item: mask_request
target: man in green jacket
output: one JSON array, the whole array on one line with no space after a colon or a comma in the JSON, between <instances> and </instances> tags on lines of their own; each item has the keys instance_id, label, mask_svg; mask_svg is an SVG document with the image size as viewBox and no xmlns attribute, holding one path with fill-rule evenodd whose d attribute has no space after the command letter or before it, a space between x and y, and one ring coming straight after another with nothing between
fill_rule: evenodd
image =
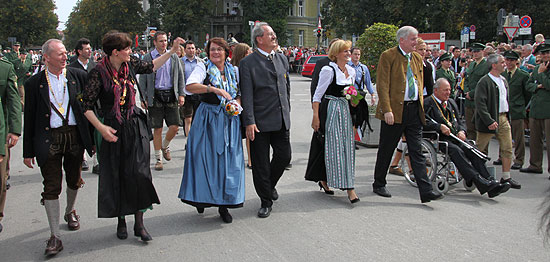
<instances>
[{"instance_id":1,"label":"man in green jacket","mask_svg":"<svg viewBox=\"0 0 550 262\"><path fill-rule=\"evenodd\" d=\"M474 61L471 62L465 73L464 88L464 92L466 97L465 104L465 116L467 131L467 138L472 140L476 140L476 134L475 125L473 120L475 112L475 92L476 86L481 77L485 76L489 71L488 67L486 64L486 60L483 55L483 51L485 47L485 45L478 43L474 43L471 47L473 54Z\"/></svg>"},{"instance_id":2,"label":"man in green jacket","mask_svg":"<svg viewBox=\"0 0 550 262\"><path fill-rule=\"evenodd\" d=\"M27 79L31 76L33 71L32 64L32 59L28 55L27 51L21 50L18 58L11 61L14 67L17 77L18 90L21 98L22 104L24 101L24 84Z\"/></svg>"},{"instance_id":3,"label":"man in green jacket","mask_svg":"<svg viewBox=\"0 0 550 262\"><path fill-rule=\"evenodd\" d=\"M550 135L550 73L548 69L550 61L550 44L543 43L538 46L536 51L541 53L541 64L535 67L530 77L528 91L532 93L529 117L530 139L529 145L530 147L530 163L529 167L520 170L521 172L532 173L542 173L543 155L543 131L546 135L547 156L550 160L550 143L549 145Z\"/></svg>"},{"instance_id":4,"label":"man in green jacket","mask_svg":"<svg viewBox=\"0 0 550 262\"><path fill-rule=\"evenodd\" d=\"M512 146L511 127L508 120L509 108L507 92L508 88L508 84L505 78L501 74L505 69L505 61L503 56L498 54L493 54L488 56L486 63L487 68L490 69L489 73L482 77L477 84L475 92L475 105L476 109L475 120L475 125L477 132L477 138L476 140L478 148L486 154L488 153L488 146L492 137L495 135L499 143L500 153L502 161L502 176L500 182L502 183L509 182L512 188L520 189L521 185L510 177L510 171L512 154Z\"/></svg>"},{"instance_id":5,"label":"man in green jacket","mask_svg":"<svg viewBox=\"0 0 550 262\"><path fill-rule=\"evenodd\" d=\"M506 66L506 71L501 74L509 84L509 93L508 97L510 117L512 136L514 143L514 153L515 157L511 169L519 169L523 166L525 154L525 141L524 124L526 117L526 108L532 95L527 90L529 75L530 74L517 67L520 57L519 53L510 50L505 52L504 54Z\"/></svg>"},{"instance_id":6,"label":"man in green jacket","mask_svg":"<svg viewBox=\"0 0 550 262\"><path fill-rule=\"evenodd\" d=\"M19 94L17 88L17 79L13 65L8 61L0 59L0 222L4 216L3 210L4 211L6 196L6 187L8 174L7 169L7 164L9 161L9 153L8 148L15 146L21 133L21 104ZM2 230L2 225L0 224L0 233Z\"/></svg>"}]
</instances>

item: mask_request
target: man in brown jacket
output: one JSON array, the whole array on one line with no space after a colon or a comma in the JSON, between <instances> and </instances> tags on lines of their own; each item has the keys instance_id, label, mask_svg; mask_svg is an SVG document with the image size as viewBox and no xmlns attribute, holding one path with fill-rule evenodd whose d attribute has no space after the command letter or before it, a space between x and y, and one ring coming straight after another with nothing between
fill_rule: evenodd
<instances>
[{"instance_id":1,"label":"man in brown jacket","mask_svg":"<svg viewBox=\"0 0 550 262\"><path fill-rule=\"evenodd\" d=\"M425 158L421 152L422 128L425 122L423 104L423 68L422 57L417 53L413 52L417 43L418 32L413 26L403 26L397 32L398 46L384 51L380 58L377 71L377 89L379 100L376 113L376 117L382 120L381 126L379 148L376 161L373 188L373 192L384 197L392 197L386 187L386 176L394 150L400 138L404 134L406 138L413 171L417 182L422 203L429 202L443 197L440 193L434 192L426 173Z\"/></svg>"}]
</instances>

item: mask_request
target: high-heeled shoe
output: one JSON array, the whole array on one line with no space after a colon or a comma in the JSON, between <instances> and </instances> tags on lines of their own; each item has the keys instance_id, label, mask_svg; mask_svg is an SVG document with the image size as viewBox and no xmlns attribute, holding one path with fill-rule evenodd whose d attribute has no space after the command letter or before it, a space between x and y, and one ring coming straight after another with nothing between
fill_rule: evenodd
<instances>
[{"instance_id":1,"label":"high-heeled shoe","mask_svg":"<svg viewBox=\"0 0 550 262\"><path fill-rule=\"evenodd\" d=\"M334 195L334 191L330 190L331 189L326 189L321 182L318 182L318 184L320 188L321 191L321 189L324 190L325 194L332 195Z\"/></svg>"},{"instance_id":2,"label":"high-heeled shoe","mask_svg":"<svg viewBox=\"0 0 550 262\"><path fill-rule=\"evenodd\" d=\"M125 219L118 218L117 233L116 232L117 238L118 238L122 240L125 239L127 239L128 235L127 230Z\"/></svg>"},{"instance_id":3,"label":"high-heeled shoe","mask_svg":"<svg viewBox=\"0 0 550 262\"><path fill-rule=\"evenodd\" d=\"M348 198L352 204L356 203L360 201L359 197L358 197L354 199L350 199Z\"/></svg>"},{"instance_id":4,"label":"high-heeled shoe","mask_svg":"<svg viewBox=\"0 0 550 262\"><path fill-rule=\"evenodd\" d=\"M141 237L141 240L145 242L152 240L152 238L145 228L138 228L134 227L134 236L139 237Z\"/></svg>"}]
</instances>

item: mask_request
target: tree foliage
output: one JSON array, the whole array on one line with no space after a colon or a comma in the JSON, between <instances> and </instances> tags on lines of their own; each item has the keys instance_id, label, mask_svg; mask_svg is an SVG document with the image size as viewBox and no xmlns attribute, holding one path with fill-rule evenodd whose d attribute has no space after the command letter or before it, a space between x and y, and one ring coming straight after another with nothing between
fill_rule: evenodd
<instances>
[{"instance_id":1,"label":"tree foliage","mask_svg":"<svg viewBox=\"0 0 550 262\"><path fill-rule=\"evenodd\" d=\"M521 16L528 15L533 19L532 34L541 33L550 37L550 19L545 18L550 10L550 6L538 0L513 1L509 0L489 0L485 1L469 0L446 1L442 0L418 0L414 1L408 0L359 0L353 1L325 0L322 7L323 23L336 33L336 37L345 34L360 34L364 28L377 22L392 24L399 26L410 25L415 27L421 32L445 32L448 39L459 39L460 30L465 26L476 25L476 41L486 42L495 40L502 41L506 40L505 36L497 36L497 13L500 8L504 8L508 12Z\"/></svg>"},{"instance_id":2,"label":"tree foliage","mask_svg":"<svg viewBox=\"0 0 550 262\"><path fill-rule=\"evenodd\" d=\"M397 45L396 34L398 27L394 25L379 23L375 23L375 24L366 28L363 34L361 34L356 44L361 50L361 63L365 64L368 68L373 82L376 82L376 71L380 55L386 50Z\"/></svg>"},{"instance_id":3,"label":"tree foliage","mask_svg":"<svg viewBox=\"0 0 550 262\"><path fill-rule=\"evenodd\" d=\"M100 47L102 36L111 30L115 30L128 33L132 36L136 34L140 34L145 28L143 21L143 14L141 1L137 0L80 0L74 8L69 17L66 27L66 38L65 45L72 47L78 39L84 37L89 38L94 49Z\"/></svg>"},{"instance_id":4,"label":"tree foliage","mask_svg":"<svg viewBox=\"0 0 550 262\"><path fill-rule=\"evenodd\" d=\"M211 14L211 10L213 10L213 1L189 0L185 1L177 0L163 0L163 6L164 12L162 21L163 25L162 27L164 31L169 32L174 36L187 37L184 33L196 33L209 31L209 24L207 18Z\"/></svg>"},{"instance_id":5,"label":"tree foliage","mask_svg":"<svg viewBox=\"0 0 550 262\"><path fill-rule=\"evenodd\" d=\"M56 29L58 25L58 18L54 12L55 6L53 0L9 0L4 1L0 10L0 37L0 42L7 44L7 37L16 37L17 41L21 42L23 46L34 45L40 45L48 39L53 38L59 38Z\"/></svg>"},{"instance_id":6,"label":"tree foliage","mask_svg":"<svg viewBox=\"0 0 550 262\"><path fill-rule=\"evenodd\" d=\"M244 28L249 28L248 21L258 21L267 22L274 30L278 37L279 44L283 46L286 44L287 21L288 11L294 1L292 0L242 0L240 3L243 10L243 24ZM245 33L244 42L250 42L250 34L249 30L243 30Z\"/></svg>"}]
</instances>

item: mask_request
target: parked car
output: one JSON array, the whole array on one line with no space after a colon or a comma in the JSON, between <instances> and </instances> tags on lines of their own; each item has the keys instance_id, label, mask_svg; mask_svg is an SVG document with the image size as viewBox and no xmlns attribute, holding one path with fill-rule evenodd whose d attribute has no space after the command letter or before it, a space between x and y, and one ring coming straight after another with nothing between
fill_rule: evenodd
<instances>
[{"instance_id":1,"label":"parked car","mask_svg":"<svg viewBox=\"0 0 550 262\"><path fill-rule=\"evenodd\" d=\"M303 65L301 75L305 77L310 77L311 79L315 66L316 62L321 59L325 57L327 57L327 55L312 55L314 56L310 56Z\"/></svg>"}]
</instances>

